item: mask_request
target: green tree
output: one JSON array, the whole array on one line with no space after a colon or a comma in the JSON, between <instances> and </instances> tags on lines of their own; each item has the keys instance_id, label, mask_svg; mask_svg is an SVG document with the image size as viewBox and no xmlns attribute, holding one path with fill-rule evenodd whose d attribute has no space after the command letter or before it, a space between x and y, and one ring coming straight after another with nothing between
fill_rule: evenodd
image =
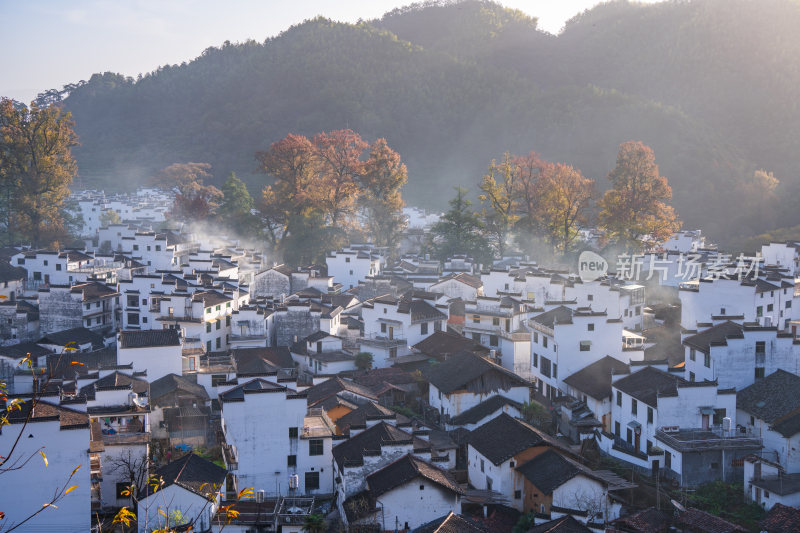
<instances>
[{"instance_id":1,"label":"green tree","mask_svg":"<svg viewBox=\"0 0 800 533\"><path fill-rule=\"evenodd\" d=\"M62 111L58 106L40 107L34 103L27 107L4 97L0 101L0 203L4 240L8 244L21 240L27 240L36 247L50 244L65 236L65 227L61 209L70 192L69 187L78 171L70 149L78 144L71 115Z\"/></svg>"},{"instance_id":2,"label":"green tree","mask_svg":"<svg viewBox=\"0 0 800 533\"><path fill-rule=\"evenodd\" d=\"M663 242L680 228L680 222L673 208L666 203L672 198L672 191L665 177L661 176L652 149L640 142L630 141L620 145L615 168L609 173L608 178L614 187L606 192L599 204L598 223L609 239L630 248L637 249L642 247L647 239L652 239L657 243Z\"/></svg>"},{"instance_id":3,"label":"green tree","mask_svg":"<svg viewBox=\"0 0 800 533\"><path fill-rule=\"evenodd\" d=\"M122 221L118 213L112 209L108 209L101 214L99 218L100 223L102 227L106 227L113 224L120 224Z\"/></svg>"},{"instance_id":4,"label":"green tree","mask_svg":"<svg viewBox=\"0 0 800 533\"><path fill-rule=\"evenodd\" d=\"M355 365L357 369L362 370L367 370L371 369L373 364L374 358L373 354L368 352L361 352L355 355Z\"/></svg>"},{"instance_id":5,"label":"green tree","mask_svg":"<svg viewBox=\"0 0 800 533\"><path fill-rule=\"evenodd\" d=\"M254 236L258 231L258 221L253 212L255 203L244 182L237 178L235 173L231 173L228 178L222 186L223 197L217 211L227 228L242 236Z\"/></svg>"},{"instance_id":6,"label":"green tree","mask_svg":"<svg viewBox=\"0 0 800 533\"><path fill-rule=\"evenodd\" d=\"M466 196L469 191L461 187L456 187L456 196L449 202L450 208L434 226L431 231L434 239L435 250L440 259L444 259L460 254L466 254L483 264L491 262L492 256L490 246L483 233L484 227L478 215L471 209L472 203Z\"/></svg>"},{"instance_id":7,"label":"green tree","mask_svg":"<svg viewBox=\"0 0 800 533\"><path fill-rule=\"evenodd\" d=\"M308 514L305 518L302 530L307 533L322 533L326 528L325 522L323 516L319 514Z\"/></svg>"}]
</instances>

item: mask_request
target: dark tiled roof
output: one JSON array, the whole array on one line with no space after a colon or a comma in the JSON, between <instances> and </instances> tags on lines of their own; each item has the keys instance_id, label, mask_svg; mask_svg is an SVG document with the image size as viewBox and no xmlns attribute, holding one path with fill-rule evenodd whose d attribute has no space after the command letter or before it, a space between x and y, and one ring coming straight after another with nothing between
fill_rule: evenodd
<instances>
[{"instance_id":1,"label":"dark tiled roof","mask_svg":"<svg viewBox=\"0 0 800 533\"><path fill-rule=\"evenodd\" d=\"M520 452L535 446L550 445L556 445L554 440L539 430L504 413L472 431L467 439L468 444L497 466Z\"/></svg>"},{"instance_id":2,"label":"dark tiled roof","mask_svg":"<svg viewBox=\"0 0 800 533\"><path fill-rule=\"evenodd\" d=\"M46 420L52 418L58 418L61 428L72 428L85 427L89 430L89 419L86 413L55 404L41 398L37 403L30 421ZM8 419L11 424L23 423L27 418L32 405L32 401L26 401L21 405L19 410L14 410L8 413ZM4 409L0 409L0 415L5 415L6 413Z\"/></svg>"},{"instance_id":3,"label":"dark tiled roof","mask_svg":"<svg viewBox=\"0 0 800 533\"><path fill-rule=\"evenodd\" d=\"M232 351L232 356L236 365L237 371L241 373L256 373L271 372L272 369L295 368L294 362L291 356L289 349L285 347L254 347L252 348L237 348ZM263 365L258 362L267 363Z\"/></svg>"},{"instance_id":4,"label":"dark tiled roof","mask_svg":"<svg viewBox=\"0 0 800 533\"><path fill-rule=\"evenodd\" d=\"M483 282L478 278L469 274L465 273L460 273L458 274L451 275L442 279L435 284L434 285L448 281L453 280L461 282L470 287L477 289L483 287Z\"/></svg>"},{"instance_id":5,"label":"dark tiled roof","mask_svg":"<svg viewBox=\"0 0 800 533\"><path fill-rule=\"evenodd\" d=\"M705 353L709 352L711 346L723 346L727 344L727 339L732 338L740 339L744 338L743 333L743 326L730 321L726 321L694 335L688 337L684 339L683 344L701 351Z\"/></svg>"},{"instance_id":6,"label":"dark tiled roof","mask_svg":"<svg viewBox=\"0 0 800 533\"><path fill-rule=\"evenodd\" d=\"M507 390L512 387L530 387L529 383L512 372L486 359L471 353L461 353L451 357L446 360L431 367L425 373L426 379L443 393L448 394L457 390L477 388L484 394L502 389Z\"/></svg>"},{"instance_id":7,"label":"dark tiled roof","mask_svg":"<svg viewBox=\"0 0 800 533\"><path fill-rule=\"evenodd\" d=\"M504 406L509 405L521 410L522 406L520 403L500 395L496 395L463 412L450 420L450 425L462 425L473 424L503 409Z\"/></svg>"},{"instance_id":8,"label":"dark tiled roof","mask_svg":"<svg viewBox=\"0 0 800 533\"><path fill-rule=\"evenodd\" d=\"M340 417L336 420L336 424L341 430L346 432L349 427L365 427L367 420L390 419L398 418L395 412L375 402L370 401L360 406L354 410Z\"/></svg>"},{"instance_id":9,"label":"dark tiled roof","mask_svg":"<svg viewBox=\"0 0 800 533\"><path fill-rule=\"evenodd\" d=\"M723 519L700 510L693 508L689 508L684 512L680 513L676 521L677 525L691 528L691 531L701 531L705 533L746 533L746 529Z\"/></svg>"},{"instance_id":10,"label":"dark tiled roof","mask_svg":"<svg viewBox=\"0 0 800 533\"><path fill-rule=\"evenodd\" d=\"M394 385L405 385L418 382L412 374L400 368L394 367L387 367L389 368L372 369L354 374L352 378L354 382L366 387L374 391L380 390L385 387L387 383Z\"/></svg>"},{"instance_id":11,"label":"dark tiled roof","mask_svg":"<svg viewBox=\"0 0 800 533\"><path fill-rule=\"evenodd\" d=\"M570 515L568 515L535 526L529 529L527 533L589 533L593 531Z\"/></svg>"},{"instance_id":12,"label":"dark tiled roof","mask_svg":"<svg viewBox=\"0 0 800 533\"><path fill-rule=\"evenodd\" d=\"M417 300L408 301L404 300L398 303L397 311L400 313L409 314L412 322L438 320L446 320L448 317L444 313L437 309L426 301Z\"/></svg>"},{"instance_id":13,"label":"dark tiled roof","mask_svg":"<svg viewBox=\"0 0 800 533\"><path fill-rule=\"evenodd\" d=\"M319 353L314 353L310 355L310 357L321 362L328 363L332 362L353 361L355 360L355 356L347 352L341 350L332 351Z\"/></svg>"},{"instance_id":14,"label":"dark tiled roof","mask_svg":"<svg viewBox=\"0 0 800 533\"><path fill-rule=\"evenodd\" d=\"M80 345L92 343L93 347L98 348L103 347L103 337L99 334L83 327L80 327L62 331L50 333L41 338L38 342L40 344L50 344L60 346L65 346L70 343L74 343Z\"/></svg>"},{"instance_id":15,"label":"dark tiled roof","mask_svg":"<svg viewBox=\"0 0 800 533\"><path fill-rule=\"evenodd\" d=\"M666 513L658 510L653 507L651 507L627 516L614 520L611 524L615 526L624 528L624 531L628 531L638 533L666 533L671 523L671 517Z\"/></svg>"},{"instance_id":16,"label":"dark tiled roof","mask_svg":"<svg viewBox=\"0 0 800 533\"><path fill-rule=\"evenodd\" d=\"M165 395L175 391L182 391L193 395L202 400L208 400L208 395L206 389L202 386L189 380L185 377L174 374L168 374L154 381L150 385L150 393L151 401L156 402Z\"/></svg>"},{"instance_id":17,"label":"dark tiled roof","mask_svg":"<svg viewBox=\"0 0 800 533\"><path fill-rule=\"evenodd\" d=\"M621 374L629 372L629 366L615 358L610 356L606 356L601 359L587 366L564 379L564 383L595 399L602 400L610 397L611 394L612 374Z\"/></svg>"},{"instance_id":18,"label":"dark tiled roof","mask_svg":"<svg viewBox=\"0 0 800 533\"><path fill-rule=\"evenodd\" d=\"M790 438L799 433L800 433L800 409L797 409L774 421L770 428L779 433L786 438Z\"/></svg>"},{"instance_id":19,"label":"dark tiled roof","mask_svg":"<svg viewBox=\"0 0 800 533\"><path fill-rule=\"evenodd\" d=\"M446 489L461 495L463 491L449 473L410 454L408 454L379 470L367 476L366 480L372 497L377 498L399 486L409 482L418 477L422 477Z\"/></svg>"},{"instance_id":20,"label":"dark tiled roof","mask_svg":"<svg viewBox=\"0 0 800 533\"><path fill-rule=\"evenodd\" d=\"M181 346L181 341L178 329L161 329L159 330L142 330L122 331L120 334L120 340L121 348L125 349L130 348L138 348L168 346Z\"/></svg>"},{"instance_id":21,"label":"dark tiled roof","mask_svg":"<svg viewBox=\"0 0 800 533\"><path fill-rule=\"evenodd\" d=\"M232 299L216 291L206 291L202 292L196 292L193 296L192 301L202 301L204 307L210 307L232 301Z\"/></svg>"},{"instance_id":22,"label":"dark tiled roof","mask_svg":"<svg viewBox=\"0 0 800 533\"><path fill-rule=\"evenodd\" d=\"M163 480L162 490L170 485L175 484L210 500L214 499L216 492L215 487L223 484L227 474L227 470L206 459L200 457L193 453L190 453L155 470L155 474Z\"/></svg>"},{"instance_id":23,"label":"dark tiled roof","mask_svg":"<svg viewBox=\"0 0 800 533\"><path fill-rule=\"evenodd\" d=\"M24 280L27 278L27 272L24 268L12 266L11 264L6 261L0 261L0 282L6 282Z\"/></svg>"},{"instance_id":24,"label":"dark tiled roof","mask_svg":"<svg viewBox=\"0 0 800 533\"><path fill-rule=\"evenodd\" d=\"M532 318L533 321L551 329L553 328L554 324L571 324L572 320L573 310L564 306L559 306L551 310L538 315Z\"/></svg>"},{"instance_id":25,"label":"dark tiled roof","mask_svg":"<svg viewBox=\"0 0 800 533\"><path fill-rule=\"evenodd\" d=\"M547 495L551 494L554 490L576 476L580 474L595 478L590 469L566 458L558 452L551 450L547 450L524 464L515 468L537 488Z\"/></svg>"},{"instance_id":26,"label":"dark tiled roof","mask_svg":"<svg viewBox=\"0 0 800 533\"><path fill-rule=\"evenodd\" d=\"M260 378L256 378L237 386L219 395L220 400L223 402L244 401L245 395L264 392L279 392L289 390L285 387L265 380Z\"/></svg>"},{"instance_id":27,"label":"dark tiled roof","mask_svg":"<svg viewBox=\"0 0 800 533\"><path fill-rule=\"evenodd\" d=\"M46 348L32 342L27 342L25 343L21 343L14 345L0 347L0 355L10 358L20 359L26 357L29 353L34 360L37 357L53 353L52 351Z\"/></svg>"},{"instance_id":28,"label":"dark tiled roof","mask_svg":"<svg viewBox=\"0 0 800 533\"><path fill-rule=\"evenodd\" d=\"M333 457L341 469L345 463L363 464L364 452L380 453L382 443L406 443L413 444L414 449L429 449L429 445L426 441L414 437L409 433L384 422L381 422L333 447Z\"/></svg>"},{"instance_id":29,"label":"dark tiled roof","mask_svg":"<svg viewBox=\"0 0 800 533\"><path fill-rule=\"evenodd\" d=\"M456 514L451 512L445 516L423 525L413 531L413 533L486 533L480 528Z\"/></svg>"},{"instance_id":30,"label":"dark tiled roof","mask_svg":"<svg viewBox=\"0 0 800 533\"><path fill-rule=\"evenodd\" d=\"M792 533L800 531L800 510L796 508L777 503L768 511L760 525L762 530L771 533Z\"/></svg>"},{"instance_id":31,"label":"dark tiled roof","mask_svg":"<svg viewBox=\"0 0 800 533\"><path fill-rule=\"evenodd\" d=\"M359 396L378 401L378 399L371 390L363 386L348 380L338 377L334 377L307 389L306 391L309 405L313 405L327 398L337 394L343 391L347 391Z\"/></svg>"},{"instance_id":32,"label":"dark tiled roof","mask_svg":"<svg viewBox=\"0 0 800 533\"><path fill-rule=\"evenodd\" d=\"M657 407L657 396L673 396L677 395L677 387L679 383L687 383L683 379L677 376L663 371L653 367L648 366L612 383L614 387L623 392L652 407Z\"/></svg>"},{"instance_id":33,"label":"dark tiled roof","mask_svg":"<svg viewBox=\"0 0 800 533\"><path fill-rule=\"evenodd\" d=\"M737 393L737 408L742 410L757 418L761 419L770 424L796 410L800 408L800 376L779 369L765 378L757 381Z\"/></svg>"},{"instance_id":34,"label":"dark tiled roof","mask_svg":"<svg viewBox=\"0 0 800 533\"><path fill-rule=\"evenodd\" d=\"M71 287L71 292L76 293L82 293L84 301L113 296L113 295L120 294L115 290L100 282L89 282L87 283L75 285Z\"/></svg>"},{"instance_id":35,"label":"dark tiled roof","mask_svg":"<svg viewBox=\"0 0 800 533\"><path fill-rule=\"evenodd\" d=\"M490 350L479 343L469 338L453 333L442 331L437 331L412 347L424 354L437 359L444 359L451 355L462 352L468 351L480 354L487 354Z\"/></svg>"},{"instance_id":36,"label":"dark tiled roof","mask_svg":"<svg viewBox=\"0 0 800 533\"><path fill-rule=\"evenodd\" d=\"M80 394L89 398L94 398L97 390L108 388L129 387L134 392L138 394L147 396L149 392L150 386L147 380L134 377L130 375L115 371L97 380L90 384L85 386L80 389Z\"/></svg>"}]
</instances>

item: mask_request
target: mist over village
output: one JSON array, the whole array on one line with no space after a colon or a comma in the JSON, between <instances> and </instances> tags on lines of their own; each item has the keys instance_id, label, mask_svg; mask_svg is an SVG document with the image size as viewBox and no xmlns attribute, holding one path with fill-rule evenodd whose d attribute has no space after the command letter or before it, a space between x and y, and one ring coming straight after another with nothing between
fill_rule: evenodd
<instances>
[{"instance_id":1,"label":"mist over village","mask_svg":"<svg viewBox=\"0 0 800 533\"><path fill-rule=\"evenodd\" d=\"M792 0L540 1L441 0L408 5L392 0L293 3L191 0L131 3L79 0L70 5L48 2L0 3L0 17L15 23L3 37L0 82L0 532L449 533L779 533L800 531L800 137L800 4Z\"/></svg>"}]
</instances>

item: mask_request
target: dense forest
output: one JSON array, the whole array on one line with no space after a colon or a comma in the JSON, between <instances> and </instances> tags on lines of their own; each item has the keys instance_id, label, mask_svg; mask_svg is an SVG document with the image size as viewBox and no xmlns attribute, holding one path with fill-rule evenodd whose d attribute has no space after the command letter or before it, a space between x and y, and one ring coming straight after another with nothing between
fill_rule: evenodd
<instances>
[{"instance_id":1,"label":"dense forest","mask_svg":"<svg viewBox=\"0 0 800 533\"><path fill-rule=\"evenodd\" d=\"M383 136L408 166L408 183L403 194L408 204L445 210L455 184L476 190L488 162L508 151L522 155L533 150L548 160L565 162L596 181L599 194L611 184L606 179L621 143L634 139L652 147L661 170L674 188L673 204L687 227L699 227L723 242L800 224L800 215L791 201L800 190L795 170L800 164L800 3L788 0L703 0L645 4L614 2L602 4L571 19L557 37L537 30L535 19L493 3L473 1L418 5L387 13L383 18L351 25L314 18L264 42L228 43L207 50L191 63L163 67L136 80L108 72L65 88L63 104L73 115L81 145L73 150L80 170L77 185L128 189L172 162L210 162L217 185L234 170L256 193L269 179L258 172L255 154L290 133L306 135L348 127L370 141Z\"/></svg>"}]
</instances>

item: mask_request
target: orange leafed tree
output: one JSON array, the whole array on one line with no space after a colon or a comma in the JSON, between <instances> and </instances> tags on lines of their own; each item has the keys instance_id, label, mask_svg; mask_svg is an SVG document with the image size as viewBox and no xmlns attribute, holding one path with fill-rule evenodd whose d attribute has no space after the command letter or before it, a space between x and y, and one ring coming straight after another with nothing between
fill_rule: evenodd
<instances>
[{"instance_id":1,"label":"orange leafed tree","mask_svg":"<svg viewBox=\"0 0 800 533\"><path fill-rule=\"evenodd\" d=\"M598 226L606 232L607 238L630 248L641 248L647 238L657 242L663 242L679 229L681 224L675 211L668 203L672 197L672 191L666 178L660 175L652 149L640 142L630 141L621 145L617 157L615 168L609 173L608 178L613 184L613 188L607 191L599 203Z\"/></svg>"},{"instance_id":2,"label":"orange leafed tree","mask_svg":"<svg viewBox=\"0 0 800 533\"><path fill-rule=\"evenodd\" d=\"M539 217L547 235L555 250L563 254L569 251L577 237L579 228L588 221L588 214L593 194L594 181L583 176L580 171L569 165L558 163L547 168L540 181L539 194Z\"/></svg>"}]
</instances>

